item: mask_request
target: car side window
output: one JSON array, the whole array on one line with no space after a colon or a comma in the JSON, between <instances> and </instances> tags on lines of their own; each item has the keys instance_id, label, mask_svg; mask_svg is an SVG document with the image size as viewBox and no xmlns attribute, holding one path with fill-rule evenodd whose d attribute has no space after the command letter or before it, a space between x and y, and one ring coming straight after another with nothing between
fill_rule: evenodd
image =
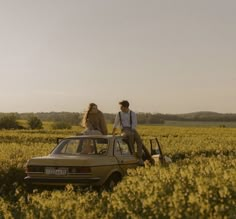
<instances>
[{"instance_id":1,"label":"car side window","mask_svg":"<svg viewBox=\"0 0 236 219\"><path fill-rule=\"evenodd\" d=\"M84 139L83 142L81 149L79 152L81 153L79 154L95 154L95 148L94 141L90 139Z\"/></svg>"},{"instance_id":2,"label":"car side window","mask_svg":"<svg viewBox=\"0 0 236 219\"><path fill-rule=\"evenodd\" d=\"M72 141L68 141L66 145L65 145L61 151L61 153L74 154L77 152L78 145L78 141L76 140L70 140Z\"/></svg>"},{"instance_id":3,"label":"car side window","mask_svg":"<svg viewBox=\"0 0 236 219\"><path fill-rule=\"evenodd\" d=\"M126 156L127 155L131 155L131 153L128 145L127 142L126 142L121 139L120 139L115 142L114 151L114 155L122 155Z\"/></svg>"},{"instance_id":4,"label":"car side window","mask_svg":"<svg viewBox=\"0 0 236 219\"><path fill-rule=\"evenodd\" d=\"M82 139L74 139L66 140L61 143L60 149L58 149L55 151L58 155L58 153L63 154L70 154L74 155L83 154L93 154L106 155L108 151L108 140L106 139L96 139L84 138Z\"/></svg>"}]
</instances>

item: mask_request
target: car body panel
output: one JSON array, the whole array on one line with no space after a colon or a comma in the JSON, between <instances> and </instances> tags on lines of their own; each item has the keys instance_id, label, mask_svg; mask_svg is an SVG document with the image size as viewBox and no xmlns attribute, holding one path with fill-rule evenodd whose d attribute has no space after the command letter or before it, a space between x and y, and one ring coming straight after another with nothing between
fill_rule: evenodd
<instances>
[{"instance_id":1,"label":"car body panel","mask_svg":"<svg viewBox=\"0 0 236 219\"><path fill-rule=\"evenodd\" d=\"M48 156L36 157L30 159L27 164L25 181L29 184L34 185L62 185L71 184L85 186L102 186L108 179L111 175L115 173L122 177L124 176L129 168L136 168L138 165L138 160L135 154L131 154L130 147L124 137L118 136L74 136L60 140L57 145ZM86 147L92 148L87 154L84 153ZM114 150L119 146L119 152Z\"/></svg>"}]
</instances>

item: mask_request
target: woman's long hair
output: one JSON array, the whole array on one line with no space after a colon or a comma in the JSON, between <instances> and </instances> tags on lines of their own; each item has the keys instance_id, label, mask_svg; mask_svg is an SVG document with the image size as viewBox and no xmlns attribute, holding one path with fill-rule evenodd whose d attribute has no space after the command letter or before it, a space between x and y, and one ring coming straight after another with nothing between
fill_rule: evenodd
<instances>
[{"instance_id":1,"label":"woman's long hair","mask_svg":"<svg viewBox=\"0 0 236 219\"><path fill-rule=\"evenodd\" d=\"M87 127L87 124L88 116L93 107L96 106L96 107L98 106L94 103L90 103L88 107L88 109L85 113L82 120L82 125L83 127Z\"/></svg>"}]
</instances>

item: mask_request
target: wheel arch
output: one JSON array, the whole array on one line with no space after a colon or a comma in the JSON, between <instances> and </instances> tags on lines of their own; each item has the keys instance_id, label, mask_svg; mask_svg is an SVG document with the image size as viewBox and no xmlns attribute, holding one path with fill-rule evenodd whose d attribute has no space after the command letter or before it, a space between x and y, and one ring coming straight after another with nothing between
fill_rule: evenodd
<instances>
[{"instance_id":1,"label":"wheel arch","mask_svg":"<svg viewBox=\"0 0 236 219\"><path fill-rule=\"evenodd\" d=\"M109 175L108 173L105 179L104 179L102 184L106 183L108 179L112 176L116 176L115 175L119 177L121 181L122 177L123 179L123 174L119 169L115 169L111 171L110 170Z\"/></svg>"}]
</instances>

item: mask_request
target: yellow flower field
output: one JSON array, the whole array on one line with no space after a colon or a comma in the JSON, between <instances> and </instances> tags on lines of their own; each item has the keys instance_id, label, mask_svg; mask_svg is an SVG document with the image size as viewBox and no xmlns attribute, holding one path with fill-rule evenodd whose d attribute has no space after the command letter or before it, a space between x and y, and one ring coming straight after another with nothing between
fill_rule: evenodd
<instances>
[{"instance_id":1,"label":"yellow flower field","mask_svg":"<svg viewBox=\"0 0 236 219\"><path fill-rule=\"evenodd\" d=\"M69 185L63 190L37 190L32 194L27 194L23 180L25 175L24 166L27 160L33 156L46 155L51 151L56 144L56 138L72 135L81 131L79 127L75 127L71 130L22 130L0 131L0 218L116 218L222 218L236 218L236 128L204 127L181 127L159 126L140 126L138 130L147 146L149 137L157 137L161 143L164 154L172 158L173 162L167 166L160 165L140 167L135 170L130 170L127 175L115 188L113 192L82 191ZM25 201L28 195L28 202Z\"/></svg>"}]
</instances>

